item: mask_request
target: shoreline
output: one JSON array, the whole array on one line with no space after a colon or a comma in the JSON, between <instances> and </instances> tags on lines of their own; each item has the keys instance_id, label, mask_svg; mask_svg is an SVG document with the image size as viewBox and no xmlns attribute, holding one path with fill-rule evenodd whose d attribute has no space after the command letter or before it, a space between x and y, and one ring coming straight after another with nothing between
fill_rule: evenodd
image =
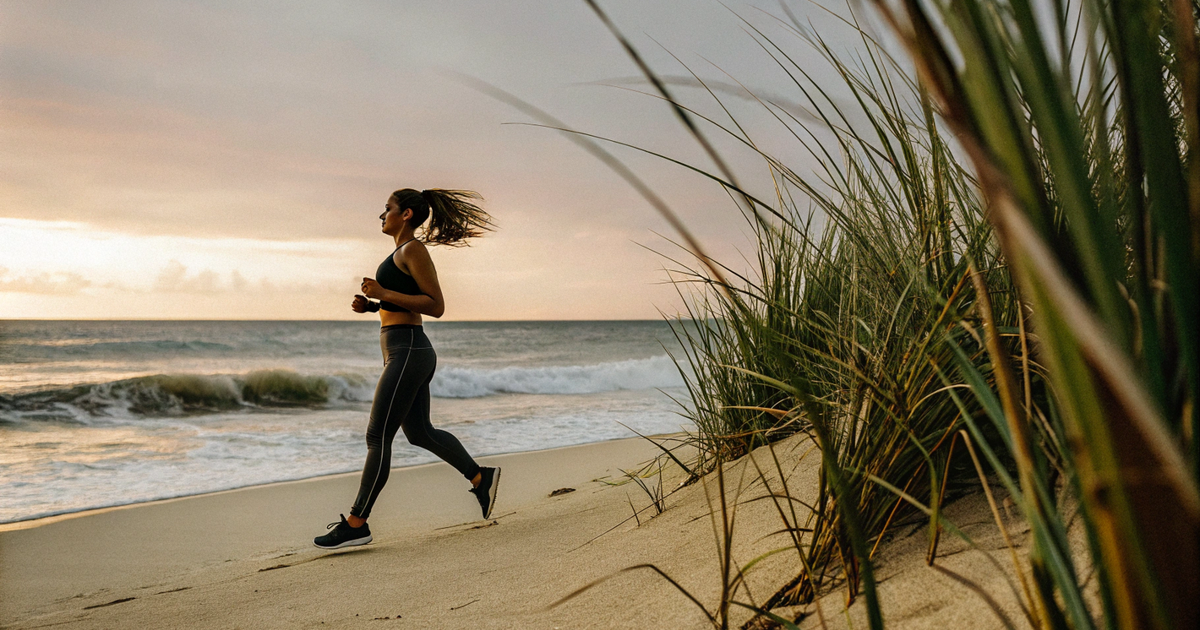
<instances>
[{"instance_id":1,"label":"shoreline","mask_svg":"<svg viewBox=\"0 0 1200 630\"><path fill-rule=\"evenodd\" d=\"M350 475L359 475L362 471L355 470L336 473L327 473L294 479L273 481L217 490L97 507L92 507L0 523L0 533L30 529L63 521L115 511L237 492L328 479L334 479ZM534 453L541 453L625 440L644 440L637 436L629 436L599 440L532 450L502 452L479 456L485 458ZM444 462L435 459L435 461L391 467L392 472L438 465ZM656 439L684 435L680 433L654 434L645 437Z\"/></svg>"},{"instance_id":2,"label":"shoreline","mask_svg":"<svg viewBox=\"0 0 1200 630\"><path fill-rule=\"evenodd\" d=\"M637 467L660 452L652 443L637 437L535 451L482 457L480 463L505 467L496 513L490 521L483 521L468 485L450 466L440 463L395 469L370 519L375 541L367 546L331 551L313 548L311 538L325 532L325 524L349 507L358 489L358 474L338 474L79 513L30 527L0 532L0 628L26 628L50 624L86 628L135 627L305 627L319 624L279 618L279 597L299 597L302 605L344 606L344 596L330 596L328 584L337 583L346 559L375 560L362 570L368 575L400 568L433 574L456 568L445 580L456 586L428 594L432 600L459 592L472 574L472 554L487 553L479 538L463 539L464 533L490 535L520 532L522 520L533 518L539 527L565 528L585 541L611 526L615 514L593 510L592 497L611 495L609 482L621 479L622 469ZM273 595L259 595L261 580L300 578L303 583ZM555 532L519 544L519 556L538 555L548 542L564 538ZM581 507L602 525L589 525L569 515ZM436 540L469 543L468 549L452 552ZM394 562L378 562L393 553L397 547L413 547ZM569 507L571 511L548 519L536 516L547 508L558 510ZM226 607L225 602L247 598L246 608ZM576 491L550 498L551 492L566 486ZM384 587L395 582L372 577L373 586ZM417 553L433 553L437 558L414 560ZM625 509L623 499L615 504L618 515Z\"/></svg>"},{"instance_id":3,"label":"shoreline","mask_svg":"<svg viewBox=\"0 0 1200 630\"><path fill-rule=\"evenodd\" d=\"M357 475L337 474L94 511L29 528L0 532L0 627L12 630L53 626L76 630L127 627L278 628L531 628L712 628L708 616L722 594L720 554L714 544L716 485L711 477L684 486L685 473L669 463L662 473L663 504L656 511L647 490L625 477L662 451L642 437L479 458L485 463L505 467L496 514L484 521L462 478L448 465L421 465L395 469L371 518L372 544L330 551L312 547L311 538L354 497ZM773 551L788 546L776 507L766 499L784 483L798 499L811 502L817 490L821 463L807 438L799 434L725 465L726 498L738 515L730 557L739 567L754 563L743 587L764 598L800 571L796 554ZM937 627L1004 627L981 597L927 564L927 524L915 521L897 529L875 558L880 600L891 630L913 630ZM1008 592L1011 570L987 557L1007 549L984 499L977 493L946 505L944 515L971 536L977 549L954 536L942 537L937 565L979 584L1011 619L1020 616L1020 604ZM805 629L866 627L862 597L845 612L845 590L835 587L808 606L775 609ZM659 569L696 597L695 604L654 571L632 569L649 566ZM1020 550L1028 539L1018 520L1008 522ZM733 628L748 620L750 612L730 609Z\"/></svg>"}]
</instances>

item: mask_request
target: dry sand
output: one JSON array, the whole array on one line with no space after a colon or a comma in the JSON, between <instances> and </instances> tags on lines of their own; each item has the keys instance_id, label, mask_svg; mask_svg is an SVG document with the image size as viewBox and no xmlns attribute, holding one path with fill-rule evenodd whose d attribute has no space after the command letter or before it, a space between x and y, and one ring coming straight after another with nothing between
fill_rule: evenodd
<instances>
[{"instance_id":1,"label":"dry sand","mask_svg":"<svg viewBox=\"0 0 1200 630\"><path fill-rule=\"evenodd\" d=\"M620 570L650 562L669 574L711 610L720 595L721 577L710 505L719 501L713 476L668 495L665 512L656 515L648 495L635 484L611 485L658 452L646 441L635 439L482 459L505 470L494 519L483 523L465 483L445 463L395 470L372 515L373 544L334 552L315 549L309 542L352 501L358 482L356 473L278 484L89 513L78 517L0 527L0 628L710 628L704 612L651 570ZM1004 626L980 596L924 563L927 535L923 525L908 525L880 549L877 568L887 628L999 628ZM946 514L976 540L979 551L944 533L937 564L979 584L1021 628L1019 605L1005 581L1013 567L983 497L968 497L950 505ZM768 472L765 485L748 459L726 466L727 499L736 509L733 558L740 564L787 543L773 502L753 499L778 486L778 476ZM815 496L818 456L804 438L796 437L776 445L791 491L802 499ZM798 570L795 552L777 554L756 565L739 600L761 602ZM839 589L818 600L827 627L866 627L860 601L844 612L844 593ZM793 616L807 611L802 628L822 628L814 607L777 611ZM613 577L563 604L550 606L568 593L604 576ZM684 475L671 466L664 474L668 494ZM735 628L750 616L737 608L731 614ZM773 467L761 448L755 455L762 468ZM549 493L564 486L577 490L554 498ZM1013 520L1011 533L1023 540Z\"/></svg>"}]
</instances>

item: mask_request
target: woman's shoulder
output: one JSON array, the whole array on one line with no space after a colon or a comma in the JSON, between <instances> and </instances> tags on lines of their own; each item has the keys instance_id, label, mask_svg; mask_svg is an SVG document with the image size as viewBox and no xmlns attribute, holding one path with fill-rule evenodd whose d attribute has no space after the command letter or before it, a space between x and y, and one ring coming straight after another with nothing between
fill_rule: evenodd
<instances>
[{"instance_id":1,"label":"woman's shoulder","mask_svg":"<svg viewBox=\"0 0 1200 630\"><path fill-rule=\"evenodd\" d=\"M405 261L422 260L427 260L430 258L426 244L418 239L413 239L400 245L393 253L393 260L398 267Z\"/></svg>"}]
</instances>

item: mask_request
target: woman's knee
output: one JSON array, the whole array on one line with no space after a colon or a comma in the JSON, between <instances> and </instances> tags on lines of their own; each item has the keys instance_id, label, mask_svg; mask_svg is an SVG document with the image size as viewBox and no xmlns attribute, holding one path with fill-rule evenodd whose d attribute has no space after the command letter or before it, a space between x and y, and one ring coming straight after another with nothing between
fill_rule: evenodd
<instances>
[{"instance_id":1,"label":"woman's knee","mask_svg":"<svg viewBox=\"0 0 1200 630\"><path fill-rule=\"evenodd\" d=\"M384 447L385 437L381 432L379 432L368 430L366 434L366 442L368 449L376 449Z\"/></svg>"}]
</instances>

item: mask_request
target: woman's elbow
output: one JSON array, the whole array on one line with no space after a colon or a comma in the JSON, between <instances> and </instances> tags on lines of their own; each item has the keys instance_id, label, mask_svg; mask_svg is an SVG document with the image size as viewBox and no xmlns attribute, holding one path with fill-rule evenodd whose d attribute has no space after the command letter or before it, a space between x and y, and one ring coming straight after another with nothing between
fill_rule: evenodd
<instances>
[{"instance_id":1,"label":"woman's elbow","mask_svg":"<svg viewBox=\"0 0 1200 630\"><path fill-rule=\"evenodd\" d=\"M440 318L444 314L445 310L444 304L439 303L434 305L433 309L428 313L431 317L436 318Z\"/></svg>"}]
</instances>

